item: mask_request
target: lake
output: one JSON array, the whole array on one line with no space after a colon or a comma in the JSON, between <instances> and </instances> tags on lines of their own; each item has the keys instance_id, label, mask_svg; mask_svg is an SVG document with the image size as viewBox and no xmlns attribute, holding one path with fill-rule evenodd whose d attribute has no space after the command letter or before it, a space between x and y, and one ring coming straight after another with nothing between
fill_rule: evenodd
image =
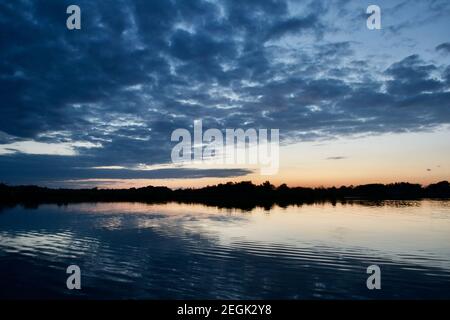
<instances>
[{"instance_id":1,"label":"lake","mask_svg":"<svg viewBox=\"0 0 450 320\"><path fill-rule=\"evenodd\" d=\"M0 212L0 298L117 299L405 299L450 299L450 201L418 201L397 201L337 203L325 203L286 207L258 208L248 211L185 204L103 203L72 204L67 206L42 205L37 208L2 208ZM78 265L81 270L81 290L68 290L66 286L67 275L66 270L69 265ZM367 290L366 281L369 276L365 270L371 265L379 265L381 272L381 290Z\"/></svg>"}]
</instances>

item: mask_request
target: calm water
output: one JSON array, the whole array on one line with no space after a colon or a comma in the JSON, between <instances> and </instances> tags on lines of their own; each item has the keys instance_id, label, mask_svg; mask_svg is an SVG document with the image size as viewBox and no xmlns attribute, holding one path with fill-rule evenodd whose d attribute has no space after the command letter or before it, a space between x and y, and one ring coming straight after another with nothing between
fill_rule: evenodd
<instances>
[{"instance_id":1,"label":"calm water","mask_svg":"<svg viewBox=\"0 0 450 320\"><path fill-rule=\"evenodd\" d=\"M42 298L197 299L201 298L240 299L285 298L289 299L320 298L334 299L419 298L450 298L450 201L389 201L377 204L363 203L342 205L319 204L247 211L220 209L198 205L171 204L151 205L136 203L81 204L62 207L48 204L33 210L17 207L0 210L0 298ZM66 287L66 268L73 264L80 266L82 274L82 291L69 291ZM380 265L382 290L370 292L366 287L366 268L372 264Z\"/></svg>"}]
</instances>

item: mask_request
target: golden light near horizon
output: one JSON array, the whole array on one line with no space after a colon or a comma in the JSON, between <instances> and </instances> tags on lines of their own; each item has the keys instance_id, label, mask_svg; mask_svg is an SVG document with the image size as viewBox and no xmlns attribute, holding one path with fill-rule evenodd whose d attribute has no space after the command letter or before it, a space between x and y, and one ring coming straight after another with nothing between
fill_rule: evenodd
<instances>
[{"instance_id":1,"label":"golden light near horizon","mask_svg":"<svg viewBox=\"0 0 450 320\"><path fill-rule=\"evenodd\" d=\"M258 184L268 181L275 185L303 186L308 187L354 185L372 183L387 183L404 182L419 183L425 185L444 180L450 180L450 138L450 128L442 127L437 130L424 133L416 133L412 132L371 136L342 138L319 142L303 142L280 147L280 168L277 174L270 176L260 175L257 167L247 167L254 172L244 176L237 177L185 179L123 179L119 180L107 179L87 180L86 183L101 182L101 187L108 188L122 188L141 187L149 185L158 186L166 186L170 188L196 188L228 182L251 181ZM223 165L209 164L201 164L195 168L223 168ZM147 169L164 168L169 168L170 164L162 166L148 166ZM73 180L74 184L81 182ZM231 165L226 168L237 167Z\"/></svg>"}]
</instances>

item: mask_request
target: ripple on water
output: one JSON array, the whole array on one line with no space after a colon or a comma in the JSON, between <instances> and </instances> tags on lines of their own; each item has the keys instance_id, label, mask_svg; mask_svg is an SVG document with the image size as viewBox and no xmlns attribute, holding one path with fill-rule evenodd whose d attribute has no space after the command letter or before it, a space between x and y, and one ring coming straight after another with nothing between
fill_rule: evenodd
<instances>
[{"instance_id":1,"label":"ripple on water","mask_svg":"<svg viewBox=\"0 0 450 320\"><path fill-rule=\"evenodd\" d=\"M450 298L450 246L443 240L450 240L450 206L415 202L410 206L404 203L393 203L383 206L309 206L286 208L279 213L275 207L269 214L256 210L250 213L229 212L194 206L158 207L132 205L133 211L127 213L127 205L121 204L117 209L110 203L104 208L98 203L92 211L89 205L67 209L39 208L31 214L26 210L5 212L0 217L0 273L4 275L3 291L0 297L125 298L210 298L237 299L288 298L292 299L311 298ZM70 293L65 289L66 269L69 264L77 264L82 268L83 292ZM366 269L371 263L382 266L382 292L369 292L365 286L367 276Z\"/></svg>"}]
</instances>

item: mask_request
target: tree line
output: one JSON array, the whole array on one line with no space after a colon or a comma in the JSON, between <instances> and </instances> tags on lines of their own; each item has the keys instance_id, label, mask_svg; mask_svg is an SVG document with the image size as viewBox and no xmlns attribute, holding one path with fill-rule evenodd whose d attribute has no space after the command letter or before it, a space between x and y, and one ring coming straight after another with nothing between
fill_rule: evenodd
<instances>
[{"instance_id":1,"label":"tree line","mask_svg":"<svg viewBox=\"0 0 450 320\"><path fill-rule=\"evenodd\" d=\"M450 182L444 181L426 186L409 183L377 184L370 184L354 186L308 188L304 187L288 187L285 183L277 187L268 182L258 185L248 181L235 183L231 182L195 189L190 188L173 190L166 187L149 186L141 188L119 189L56 189L34 186L11 186L0 183L0 204L4 206L22 204L26 206L35 206L46 203L64 204L86 202L133 202L162 203L171 202L196 203L224 207L250 209L257 206L270 207L276 204L282 206L297 204L330 201L375 200L406 200L430 198L435 199L450 199Z\"/></svg>"}]
</instances>

